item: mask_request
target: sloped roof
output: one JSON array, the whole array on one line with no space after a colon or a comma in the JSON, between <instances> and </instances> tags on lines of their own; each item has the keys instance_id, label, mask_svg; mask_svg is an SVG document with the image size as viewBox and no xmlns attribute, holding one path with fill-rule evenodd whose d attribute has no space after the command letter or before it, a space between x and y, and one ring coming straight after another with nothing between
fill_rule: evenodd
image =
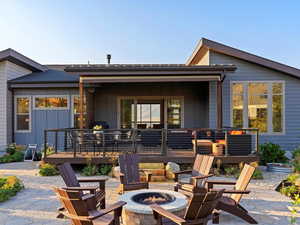
<instances>
[{"instance_id":1,"label":"sloped roof","mask_svg":"<svg viewBox=\"0 0 300 225\"><path fill-rule=\"evenodd\" d=\"M69 74L63 71L50 69L49 70L42 72L35 72L18 78L10 80L9 83L15 84L22 83L78 83L79 81L79 75L73 74Z\"/></svg>"},{"instance_id":2,"label":"sloped roof","mask_svg":"<svg viewBox=\"0 0 300 225\"><path fill-rule=\"evenodd\" d=\"M0 51L0 62L6 60L7 60L25 68L26 68L34 72L44 71L48 68L44 66L25 56L14 50L10 48L7 49L2 51Z\"/></svg>"},{"instance_id":3,"label":"sloped roof","mask_svg":"<svg viewBox=\"0 0 300 225\"><path fill-rule=\"evenodd\" d=\"M204 51L209 50L240 59L253 63L260 65L264 67L272 69L277 71L282 72L295 77L300 78L300 69L295 68L284 64L267 59L247 52L228 46L214 41L203 38L202 38L197 45L191 56L189 58L186 63L186 65L192 65L198 62L198 60L202 58L203 54Z\"/></svg>"}]
</instances>

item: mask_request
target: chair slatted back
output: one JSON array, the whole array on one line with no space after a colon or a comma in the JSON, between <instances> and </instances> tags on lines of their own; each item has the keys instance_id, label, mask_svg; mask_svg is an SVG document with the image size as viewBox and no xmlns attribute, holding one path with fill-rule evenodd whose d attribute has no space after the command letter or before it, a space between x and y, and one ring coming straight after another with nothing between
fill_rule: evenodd
<instances>
[{"instance_id":1,"label":"chair slatted back","mask_svg":"<svg viewBox=\"0 0 300 225\"><path fill-rule=\"evenodd\" d=\"M140 182L139 166L139 156L135 154L123 154L119 156L119 158L120 172L124 174L124 178L125 184L136 183Z\"/></svg>"},{"instance_id":2,"label":"chair slatted back","mask_svg":"<svg viewBox=\"0 0 300 225\"><path fill-rule=\"evenodd\" d=\"M198 155L196 156L192 172L192 176L207 175L208 175L213 164L214 158L213 156L205 155L196 154Z\"/></svg>"},{"instance_id":3,"label":"chair slatted back","mask_svg":"<svg viewBox=\"0 0 300 225\"><path fill-rule=\"evenodd\" d=\"M237 181L235 186L235 190L244 191L245 191L248 185L249 184L253 174L255 170L255 167L248 165L250 164L245 164ZM242 194L232 194L231 197L233 199L238 203L239 203L242 197Z\"/></svg>"},{"instance_id":4,"label":"chair slatted back","mask_svg":"<svg viewBox=\"0 0 300 225\"><path fill-rule=\"evenodd\" d=\"M58 188L54 188L54 190L57 194L59 198L59 199L70 216L89 216L87 203L81 199L81 195L79 191L74 191L66 190ZM89 221L85 221L77 219L71 219L73 225L92 225L93 223Z\"/></svg>"},{"instance_id":5,"label":"chair slatted back","mask_svg":"<svg viewBox=\"0 0 300 225\"><path fill-rule=\"evenodd\" d=\"M80 187L80 185L78 181L75 173L70 164L71 163L63 163L63 164L58 166L59 171L67 187Z\"/></svg>"},{"instance_id":6,"label":"chair slatted back","mask_svg":"<svg viewBox=\"0 0 300 225\"><path fill-rule=\"evenodd\" d=\"M187 209L185 213L184 219L188 220L192 220L203 219L207 218L211 215L223 193L224 190L214 191L207 192L207 189L204 188L194 193L190 199Z\"/></svg>"}]
</instances>

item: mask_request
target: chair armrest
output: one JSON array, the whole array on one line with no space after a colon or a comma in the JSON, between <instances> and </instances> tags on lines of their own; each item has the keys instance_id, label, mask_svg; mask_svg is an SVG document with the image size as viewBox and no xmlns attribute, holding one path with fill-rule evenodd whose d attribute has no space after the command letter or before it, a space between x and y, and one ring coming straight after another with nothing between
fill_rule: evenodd
<instances>
[{"instance_id":1,"label":"chair armrest","mask_svg":"<svg viewBox=\"0 0 300 225\"><path fill-rule=\"evenodd\" d=\"M251 192L248 190L243 190L245 191L239 190L227 190L225 189L223 193L230 194L248 194Z\"/></svg>"},{"instance_id":2,"label":"chair armrest","mask_svg":"<svg viewBox=\"0 0 300 225\"><path fill-rule=\"evenodd\" d=\"M82 221L91 221L91 219L87 216L79 216L71 214L67 213L69 212L64 211L60 211L60 213L64 215L64 216L68 218L77 220Z\"/></svg>"},{"instance_id":3,"label":"chair armrest","mask_svg":"<svg viewBox=\"0 0 300 225\"><path fill-rule=\"evenodd\" d=\"M105 182L109 179L107 178L79 178L77 179L78 181L79 182L83 183L88 182Z\"/></svg>"},{"instance_id":4,"label":"chair armrest","mask_svg":"<svg viewBox=\"0 0 300 225\"><path fill-rule=\"evenodd\" d=\"M208 175L194 176L190 178L198 180L200 179L204 179L214 176L214 174L210 174Z\"/></svg>"},{"instance_id":5,"label":"chair armrest","mask_svg":"<svg viewBox=\"0 0 300 225\"><path fill-rule=\"evenodd\" d=\"M180 225L185 223L187 221L183 219L182 218L164 209L160 206L156 204L153 205L150 205L151 209L156 213L166 218L167 218Z\"/></svg>"},{"instance_id":6,"label":"chair armrest","mask_svg":"<svg viewBox=\"0 0 300 225\"><path fill-rule=\"evenodd\" d=\"M214 185L235 185L236 183L237 182L223 181L219 181L210 180L206 181L208 189L212 189Z\"/></svg>"},{"instance_id":7,"label":"chair armrest","mask_svg":"<svg viewBox=\"0 0 300 225\"><path fill-rule=\"evenodd\" d=\"M98 188L99 187L91 186L86 186L84 187L65 187L62 189L70 190L85 191L95 192Z\"/></svg>"},{"instance_id":8,"label":"chair armrest","mask_svg":"<svg viewBox=\"0 0 300 225\"><path fill-rule=\"evenodd\" d=\"M82 196L81 199L85 201L96 197L95 196L94 194L86 194Z\"/></svg>"},{"instance_id":9,"label":"chair armrest","mask_svg":"<svg viewBox=\"0 0 300 225\"><path fill-rule=\"evenodd\" d=\"M88 218L92 220L96 219L113 211L115 211L120 210L123 206L127 204L126 202L122 201L118 201L118 202L103 210L99 211L94 211L89 214L91 214Z\"/></svg>"}]
</instances>

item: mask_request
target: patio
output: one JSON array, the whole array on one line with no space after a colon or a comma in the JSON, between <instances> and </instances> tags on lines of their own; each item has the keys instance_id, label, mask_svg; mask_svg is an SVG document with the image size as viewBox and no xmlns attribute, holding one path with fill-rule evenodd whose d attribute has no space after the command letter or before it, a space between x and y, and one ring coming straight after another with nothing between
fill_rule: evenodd
<instances>
[{"instance_id":1,"label":"patio","mask_svg":"<svg viewBox=\"0 0 300 225\"><path fill-rule=\"evenodd\" d=\"M4 203L0 204L0 225L40 225L42 224L55 225L69 224L68 220L55 219L56 215L56 210L60 205L54 193L51 189L54 186L65 186L60 176L48 177L42 177L38 176L37 162L24 162L20 163L0 164L0 173L3 175L14 175L19 177L24 183L25 189L10 200ZM242 204L246 205L250 212L260 224L268 225L270 224L285 225L289 223L288 221L290 214L287 208L289 203L289 199L274 190L274 187L287 175L270 173L265 172L264 176L265 180L252 180L249 187L251 195L243 197ZM119 196L115 191L119 183L118 179L110 178L106 185L108 204L117 200ZM222 213L220 220L220 225L224 224L238 225L247 224L237 218L227 214ZM151 188L168 190L173 188L173 182L166 182L162 183L150 183Z\"/></svg>"}]
</instances>

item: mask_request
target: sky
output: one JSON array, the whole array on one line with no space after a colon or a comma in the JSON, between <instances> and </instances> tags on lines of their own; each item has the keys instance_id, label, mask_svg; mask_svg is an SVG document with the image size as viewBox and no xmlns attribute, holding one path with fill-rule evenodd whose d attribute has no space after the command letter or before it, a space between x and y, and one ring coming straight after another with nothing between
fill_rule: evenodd
<instances>
[{"instance_id":1,"label":"sky","mask_svg":"<svg viewBox=\"0 0 300 225\"><path fill-rule=\"evenodd\" d=\"M12 48L29 57L43 64L86 63L106 63L106 54L112 54L112 63L184 63L191 54L199 40L203 37L283 63L300 68L300 1L273 1L269 0L259 1L254 0L246 1L217 0L213 1L187 0L88 0L1 0L0 27L0 50Z\"/></svg>"}]
</instances>

